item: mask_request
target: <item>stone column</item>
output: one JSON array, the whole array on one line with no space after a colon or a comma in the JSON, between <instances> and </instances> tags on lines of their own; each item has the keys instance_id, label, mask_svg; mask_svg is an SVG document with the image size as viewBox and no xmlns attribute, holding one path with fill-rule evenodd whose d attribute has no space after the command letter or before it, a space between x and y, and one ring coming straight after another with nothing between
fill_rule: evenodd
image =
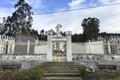
<instances>
[{"instance_id":1,"label":"stone column","mask_svg":"<svg viewBox=\"0 0 120 80\"><path fill-rule=\"evenodd\" d=\"M12 47L11 50L11 54L14 54L15 48L15 42L11 44L13 45L10 47Z\"/></svg>"},{"instance_id":2,"label":"stone column","mask_svg":"<svg viewBox=\"0 0 120 80\"><path fill-rule=\"evenodd\" d=\"M107 42L108 46L107 44L108 48L108 54L111 54L110 42L110 41Z\"/></svg>"},{"instance_id":3,"label":"stone column","mask_svg":"<svg viewBox=\"0 0 120 80\"><path fill-rule=\"evenodd\" d=\"M53 53L52 48L53 48L52 43L52 37L53 33L50 31L48 31L47 36L47 61L49 62L53 61L53 60L52 51Z\"/></svg>"},{"instance_id":4,"label":"stone column","mask_svg":"<svg viewBox=\"0 0 120 80\"><path fill-rule=\"evenodd\" d=\"M31 53L30 52L30 40L28 40L27 45L27 54Z\"/></svg>"},{"instance_id":5,"label":"stone column","mask_svg":"<svg viewBox=\"0 0 120 80\"><path fill-rule=\"evenodd\" d=\"M8 42L7 40L7 54L11 54L11 45L10 41Z\"/></svg>"},{"instance_id":6,"label":"stone column","mask_svg":"<svg viewBox=\"0 0 120 80\"><path fill-rule=\"evenodd\" d=\"M71 37L72 33L73 32L70 31L66 32L67 38L67 60L68 62L72 61L72 50Z\"/></svg>"}]
</instances>

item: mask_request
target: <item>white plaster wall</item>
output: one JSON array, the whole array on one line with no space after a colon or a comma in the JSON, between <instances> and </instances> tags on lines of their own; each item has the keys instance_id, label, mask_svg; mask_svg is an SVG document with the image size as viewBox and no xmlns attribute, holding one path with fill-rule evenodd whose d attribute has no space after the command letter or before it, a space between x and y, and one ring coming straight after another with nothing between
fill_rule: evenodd
<instances>
[{"instance_id":1,"label":"white plaster wall","mask_svg":"<svg viewBox=\"0 0 120 80\"><path fill-rule=\"evenodd\" d=\"M80 43L72 43L72 54L82 54L86 53L87 48L86 50L86 44Z\"/></svg>"},{"instance_id":2,"label":"white plaster wall","mask_svg":"<svg viewBox=\"0 0 120 80\"><path fill-rule=\"evenodd\" d=\"M35 46L34 49L34 54L47 54L47 45L42 45L38 46Z\"/></svg>"},{"instance_id":3,"label":"white plaster wall","mask_svg":"<svg viewBox=\"0 0 120 80\"><path fill-rule=\"evenodd\" d=\"M101 41L97 41L99 42L95 42L81 43L72 43L72 54L104 54L103 42Z\"/></svg>"},{"instance_id":4,"label":"white plaster wall","mask_svg":"<svg viewBox=\"0 0 120 80\"><path fill-rule=\"evenodd\" d=\"M88 53L95 54L104 54L103 42L101 41L97 41L99 42L90 42L86 45L90 48L88 51Z\"/></svg>"},{"instance_id":5,"label":"white plaster wall","mask_svg":"<svg viewBox=\"0 0 120 80\"><path fill-rule=\"evenodd\" d=\"M72 54L104 54L103 42L101 41L97 42L93 42L83 43L72 43ZM47 45L41 45L37 46L36 44L34 51L35 49L34 53L37 54L46 54L47 52Z\"/></svg>"}]
</instances>

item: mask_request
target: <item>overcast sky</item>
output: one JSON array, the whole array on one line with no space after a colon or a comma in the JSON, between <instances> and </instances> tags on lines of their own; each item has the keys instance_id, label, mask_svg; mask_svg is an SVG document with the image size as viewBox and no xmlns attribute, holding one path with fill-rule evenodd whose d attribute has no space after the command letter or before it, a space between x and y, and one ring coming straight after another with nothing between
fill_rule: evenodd
<instances>
[{"instance_id":1,"label":"overcast sky","mask_svg":"<svg viewBox=\"0 0 120 80\"><path fill-rule=\"evenodd\" d=\"M93 17L95 17L99 19L100 21L100 31L103 32L107 32L112 33L110 32L116 33L120 33L120 5L111 5L113 6L101 7L97 8L87 9L76 11L67 12L51 14L39 15L34 15L33 18L33 28L38 30L39 32L42 28L43 29L47 30L54 29L57 24L62 24L62 30L66 31L71 30L69 31L73 31L73 33L82 33L82 30L81 23L84 18ZM42 13L49 12L53 11L54 12L65 10L77 9L80 8L91 7L105 5L109 4L120 3L120 0L26 0L32 7L32 11L36 14ZM0 0L0 17L2 17L11 15L14 10L14 4L19 1L17 0ZM0 23L2 19L3 18L0 18Z\"/></svg>"}]
</instances>

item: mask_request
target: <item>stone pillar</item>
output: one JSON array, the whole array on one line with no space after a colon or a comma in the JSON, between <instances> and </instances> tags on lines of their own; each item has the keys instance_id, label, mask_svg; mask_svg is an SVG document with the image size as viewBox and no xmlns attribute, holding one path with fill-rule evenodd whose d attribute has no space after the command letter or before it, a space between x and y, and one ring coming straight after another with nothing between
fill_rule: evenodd
<instances>
[{"instance_id":1,"label":"stone pillar","mask_svg":"<svg viewBox=\"0 0 120 80\"><path fill-rule=\"evenodd\" d=\"M14 40L12 44L11 48L12 46L11 50L11 54L14 54L15 48L15 41Z\"/></svg>"},{"instance_id":2,"label":"stone pillar","mask_svg":"<svg viewBox=\"0 0 120 80\"><path fill-rule=\"evenodd\" d=\"M53 33L50 31L48 31L47 36L47 61L49 62L53 61L52 50L53 46L52 45L52 37Z\"/></svg>"},{"instance_id":3,"label":"stone pillar","mask_svg":"<svg viewBox=\"0 0 120 80\"><path fill-rule=\"evenodd\" d=\"M68 62L72 61L72 47L71 49L72 46L71 41L71 37L72 33L73 32L69 31L65 34L67 35L67 60Z\"/></svg>"},{"instance_id":4,"label":"stone pillar","mask_svg":"<svg viewBox=\"0 0 120 80\"><path fill-rule=\"evenodd\" d=\"M108 43L108 54L111 54L110 42L111 41L106 42Z\"/></svg>"},{"instance_id":5,"label":"stone pillar","mask_svg":"<svg viewBox=\"0 0 120 80\"><path fill-rule=\"evenodd\" d=\"M7 41L7 54L11 54L11 43Z\"/></svg>"},{"instance_id":6,"label":"stone pillar","mask_svg":"<svg viewBox=\"0 0 120 80\"><path fill-rule=\"evenodd\" d=\"M10 43L10 48L11 46L10 51L11 52L9 53L14 54L15 48L15 39L16 38L12 37L9 43Z\"/></svg>"},{"instance_id":7,"label":"stone pillar","mask_svg":"<svg viewBox=\"0 0 120 80\"><path fill-rule=\"evenodd\" d=\"M27 54L31 53L30 52L30 40L28 40L27 45Z\"/></svg>"}]
</instances>

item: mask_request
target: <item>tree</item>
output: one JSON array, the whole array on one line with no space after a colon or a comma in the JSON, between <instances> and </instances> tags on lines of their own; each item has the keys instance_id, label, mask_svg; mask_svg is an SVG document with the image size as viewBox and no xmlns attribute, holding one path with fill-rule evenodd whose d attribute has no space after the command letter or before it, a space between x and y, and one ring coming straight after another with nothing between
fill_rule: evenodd
<instances>
[{"instance_id":1,"label":"tree","mask_svg":"<svg viewBox=\"0 0 120 80\"><path fill-rule=\"evenodd\" d=\"M12 16L8 16L7 18L3 18L3 23L0 27L0 35L13 36L15 36L17 31L18 34L30 34L31 32L30 27L31 29L33 18L32 20L32 16L33 12L31 10L31 6L23 0L19 0L17 4L14 5L16 6L14 6L16 10L17 11L13 12Z\"/></svg>"},{"instance_id":2,"label":"tree","mask_svg":"<svg viewBox=\"0 0 120 80\"><path fill-rule=\"evenodd\" d=\"M0 35L11 36L15 36L16 32L16 30L12 23L11 17L9 15L7 18L3 18L3 22L1 26L0 33Z\"/></svg>"},{"instance_id":3,"label":"tree","mask_svg":"<svg viewBox=\"0 0 120 80\"><path fill-rule=\"evenodd\" d=\"M46 37L44 29L43 28L40 32L39 37L38 36L39 40L43 40L46 41Z\"/></svg>"},{"instance_id":4,"label":"tree","mask_svg":"<svg viewBox=\"0 0 120 80\"><path fill-rule=\"evenodd\" d=\"M12 15L11 20L12 20L12 24L16 27L18 35L19 34L23 34L28 33L26 34L30 33L30 29L32 25L33 18L32 17L33 12L30 10L32 9L30 5L23 0L19 0L17 4L14 5L16 6L14 6L16 10Z\"/></svg>"},{"instance_id":5,"label":"tree","mask_svg":"<svg viewBox=\"0 0 120 80\"><path fill-rule=\"evenodd\" d=\"M44 35L44 30L43 28L40 32L41 35Z\"/></svg>"},{"instance_id":6,"label":"tree","mask_svg":"<svg viewBox=\"0 0 120 80\"><path fill-rule=\"evenodd\" d=\"M72 35L72 42L82 42L82 34L78 34L76 33Z\"/></svg>"},{"instance_id":7,"label":"tree","mask_svg":"<svg viewBox=\"0 0 120 80\"><path fill-rule=\"evenodd\" d=\"M89 17L89 18L86 19L86 18L83 20L81 25L83 26L83 37L84 41L93 40L97 40L99 31L99 23L100 23L99 19L95 18L93 18Z\"/></svg>"},{"instance_id":8,"label":"tree","mask_svg":"<svg viewBox=\"0 0 120 80\"><path fill-rule=\"evenodd\" d=\"M5 25L6 21L6 18L4 16L3 21L4 22L0 23L0 35L3 35L4 30L6 29Z\"/></svg>"},{"instance_id":9,"label":"tree","mask_svg":"<svg viewBox=\"0 0 120 80\"><path fill-rule=\"evenodd\" d=\"M4 29L4 27L3 23L0 23L0 34L1 36Z\"/></svg>"}]
</instances>

